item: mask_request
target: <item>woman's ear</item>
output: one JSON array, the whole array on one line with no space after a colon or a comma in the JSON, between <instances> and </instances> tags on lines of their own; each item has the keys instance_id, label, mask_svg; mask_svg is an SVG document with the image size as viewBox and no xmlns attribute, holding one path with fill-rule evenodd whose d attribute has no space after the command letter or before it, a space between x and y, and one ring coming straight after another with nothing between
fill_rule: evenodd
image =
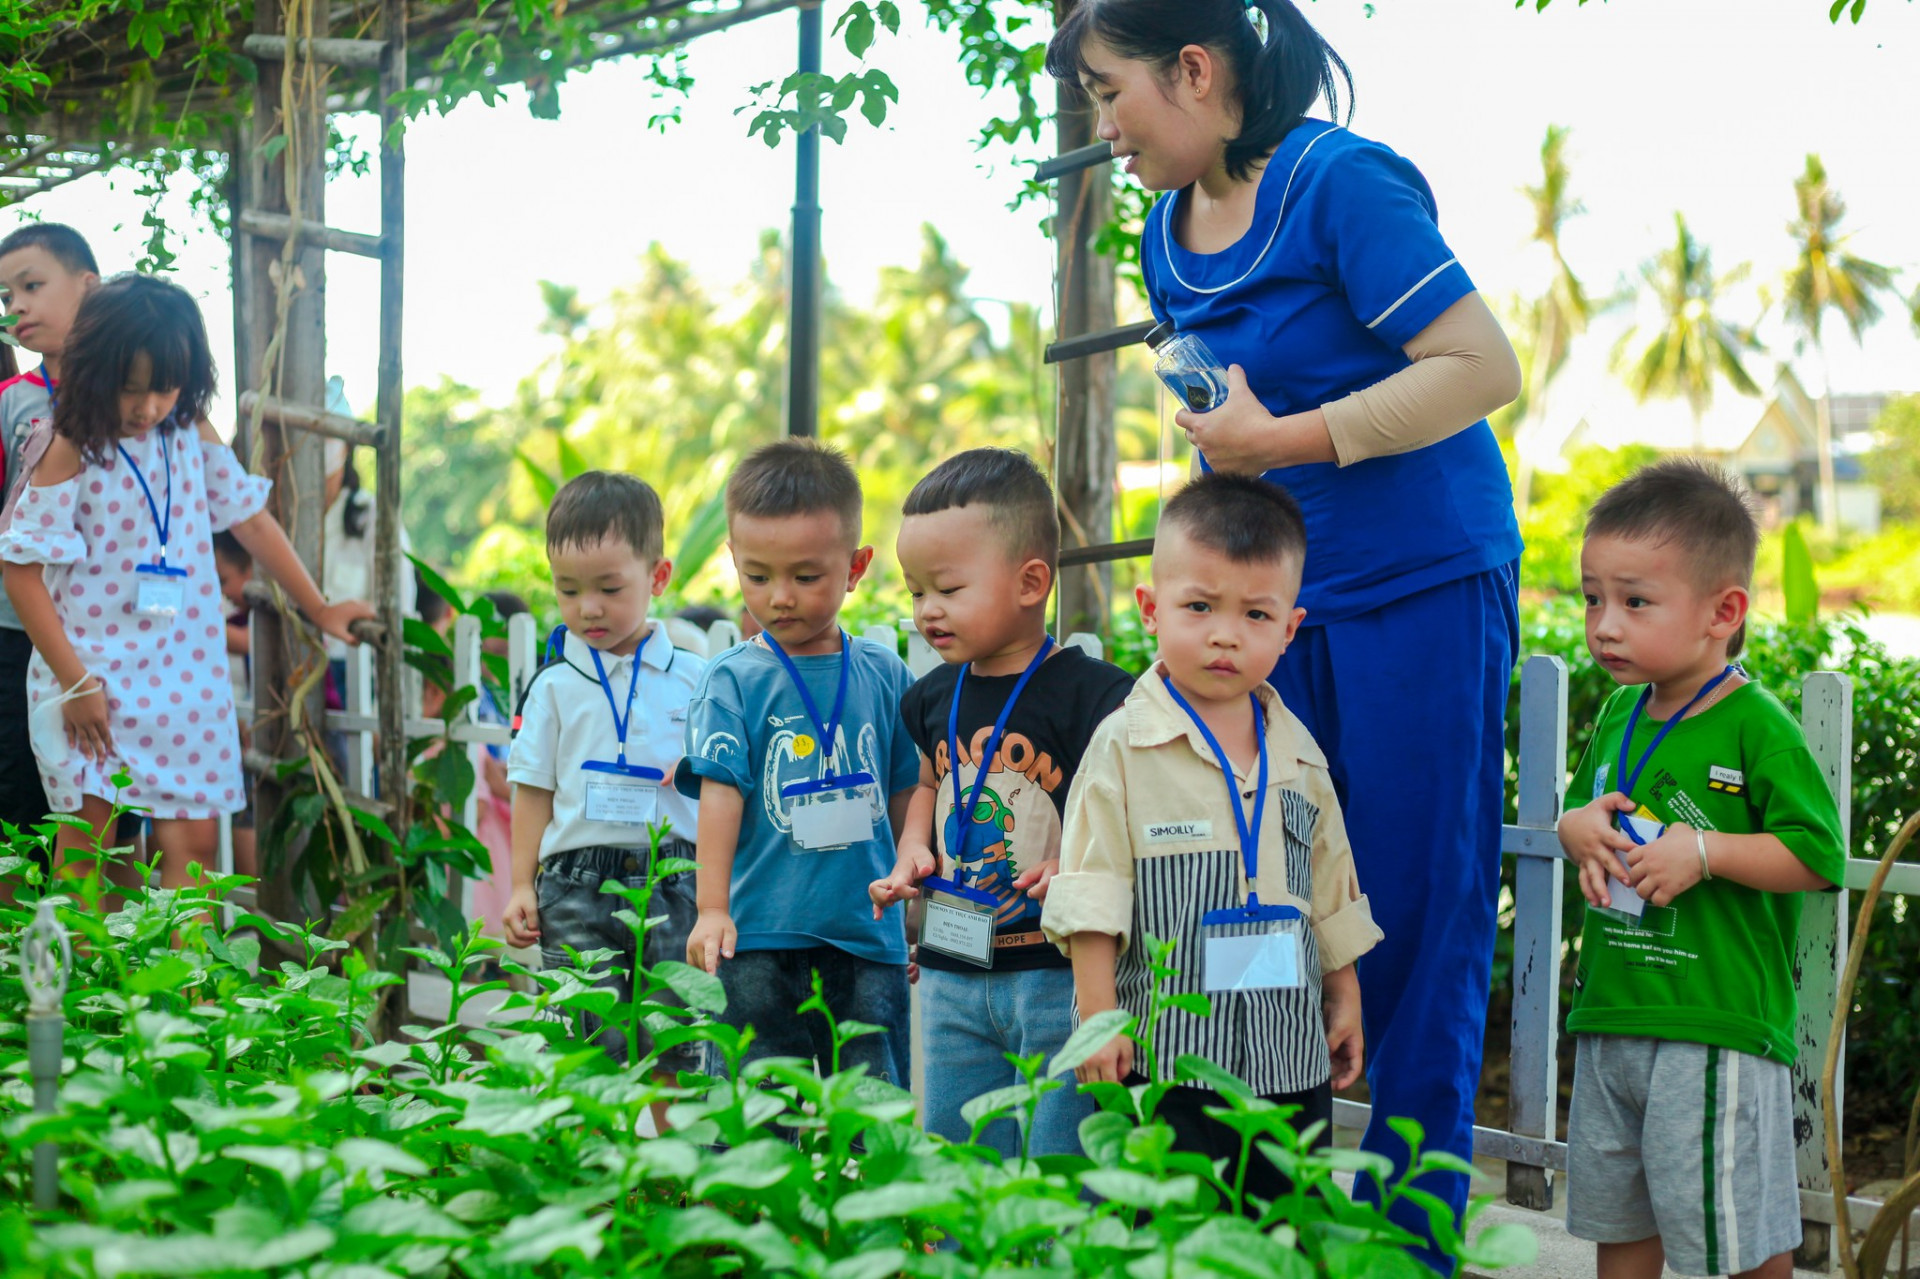
<instances>
[{"instance_id":1,"label":"woman's ear","mask_svg":"<svg viewBox=\"0 0 1920 1279\"><path fill-rule=\"evenodd\" d=\"M1219 88L1218 69L1213 53L1203 45L1191 44L1180 49L1175 66L1176 79L1174 97L1179 98L1191 98L1204 101Z\"/></svg>"}]
</instances>

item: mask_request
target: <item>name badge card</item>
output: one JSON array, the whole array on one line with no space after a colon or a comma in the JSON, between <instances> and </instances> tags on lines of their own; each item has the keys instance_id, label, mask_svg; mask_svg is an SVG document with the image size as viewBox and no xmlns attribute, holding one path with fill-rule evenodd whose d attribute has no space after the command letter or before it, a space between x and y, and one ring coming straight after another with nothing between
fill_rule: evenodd
<instances>
[{"instance_id":1,"label":"name badge card","mask_svg":"<svg viewBox=\"0 0 1920 1279\"><path fill-rule=\"evenodd\" d=\"M873 775L861 772L795 783L782 788L782 796L793 801L789 813L794 845L801 851L831 851L873 839L875 830L872 807Z\"/></svg>"},{"instance_id":2,"label":"name badge card","mask_svg":"<svg viewBox=\"0 0 1920 1279\"><path fill-rule=\"evenodd\" d=\"M136 566L137 590L136 611L144 616L171 618L184 611L186 604L186 581L188 574L187 569L158 564Z\"/></svg>"},{"instance_id":3,"label":"name badge card","mask_svg":"<svg viewBox=\"0 0 1920 1279\"><path fill-rule=\"evenodd\" d=\"M655 820L659 786L666 775L659 769L613 761L590 761L582 765L582 771L586 773L584 815L587 820L615 824L643 826Z\"/></svg>"},{"instance_id":4,"label":"name badge card","mask_svg":"<svg viewBox=\"0 0 1920 1279\"><path fill-rule=\"evenodd\" d=\"M1607 908L1600 908L1602 913L1626 923L1637 924L1643 920L1646 902L1633 887L1615 875L1608 874L1609 902ZM1628 832L1638 845L1651 844L1665 833L1665 826L1657 821L1632 814L1618 814L1618 821L1621 829Z\"/></svg>"},{"instance_id":5,"label":"name badge card","mask_svg":"<svg viewBox=\"0 0 1920 1279\"><path fill-rule=\"evenodd\" d=\"M1210 993L1299 988L1303 983L1302 945L1300 936L1301 914L1294 906L1250 906L1211 911L1202 916L1200 932L1203 952L1203 989Z\"/></svg>"},{"instance_id":6,"label":"name badge card","mask_svg":"<svg viewBox=\"0 0 1920 1279\"><path fill-rule=\"evenodd\" d=\"M985 968L992 968L997 899L990 893L939 876L928 876L920 884L925 902L919 941L921 946Z\"/></svg>"}]
</instances>

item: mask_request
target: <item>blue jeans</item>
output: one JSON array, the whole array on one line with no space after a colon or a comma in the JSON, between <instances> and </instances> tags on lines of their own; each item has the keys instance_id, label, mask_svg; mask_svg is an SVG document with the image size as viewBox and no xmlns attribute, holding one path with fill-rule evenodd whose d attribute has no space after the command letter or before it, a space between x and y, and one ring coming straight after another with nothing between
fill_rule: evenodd
<instances>
[{"instance_id":1,"label":"blue jeans","mask_svg":"<svg viewBox=\"0 0 1920 1279\"><path fill-rule=\"evenodd\" d=\"M718 972L728 1001L718 1020L737 1028L753 1027L756 1036L745 1057L748 1062L770 1057L792 1057L813 1061L824 1075L832 1066L832 1044L826 1021L817 1014L800 1015L796 1009L812 995L812 973L819 971L824 998L836 1021L859 1021L883 1027L881 1032L852 1038L840 1051L840 1068L866 1065L870 1074L906 1089L911 1085L910 1058L909 990L906 966L861 959L831 946L742 951L721 961Z\"/></svg>"},{"instance_id":2,"label":"blue jeans","mask_svg":"<svg viewBox=\"0 0 1920 1279\"><path fill-rule=\"evenodd\" d=\"M961 1118L962 1106L978 1095L1022 1081L1006 1054L1052 1056L1063 1047L1074 1029L1072 971L1066 967L1025 970L965 972L923 969L920 980L926 1070L925 1129L956 1142L968 1142L972 1127ZM1081 1154L1078 1126L1096 1107L1068 1078L1066 1086L1046 1093L1038 1104L1028 1142L1028 1155ZM1010 1159L1020 1154L1020 1133L1014 1121L1002 1118L985 1128L979 1141Z\"/></svg>"}]
</instances>

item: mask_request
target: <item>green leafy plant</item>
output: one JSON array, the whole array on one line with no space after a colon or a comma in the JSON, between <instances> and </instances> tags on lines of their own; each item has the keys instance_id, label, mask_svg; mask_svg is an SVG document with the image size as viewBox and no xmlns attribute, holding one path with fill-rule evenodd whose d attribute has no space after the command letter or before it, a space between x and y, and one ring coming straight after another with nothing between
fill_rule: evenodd
<instances>
[{"instance_id":1,"label":"green leafy plant","mask_svg":"<svg viewBox=\"0 0 1920 1279\"><path fill-rule=\"evenodd\" d=\"M1293 1175L1296 1190L1252 1220L1221 1210L1237 1201L1238 1173L1172 1151L1172 1132L1150 1114L1165 1085L1099 1089L1102 1110L1082 1127L1085 1156L1004 1160L988 1147L944 1142L918 1129L910 1094L865 1074L789 1059L745 1060L753 1035L709 1020L725 1006L719 980L680 963L640 971L631 1003L596 983L614 957L600 950L538 973L503 964L533 984L483 1019L475 1010L503 984L471 981L499 943L465 934L454 948L409 947L452 991L449 1021L376 1038L370 1013L398 980L325 931L242 916L223 926L220 902L237 881L210 879L177 892L139 890L111 914L86 893L60 900L59 915L80 939L65 1003L67 1059L56 1113L34 1116L22 1081L24 993L15 967L0 973L0 1200L0 1267L10 1276L262 1275L336 1279L415 1273L509 1279L537 1276L952 1276L1014 1272L1093 1277L1125 1272L1229 1277L1422 1274L1400 1248L1407 1236L1344 1191L1336 1173L1380 1170L1368 1155L1312 1151L1276 1111L1206 1063L1183 1057L1180 1077L1220 1090L1220 1115ZM1022 1085L969 1107L976 1126L1006 1112L1025 1115L1119 1024L1094 1018L1052 1062L1024 1060ZM1441 1208L1435 1231L1446 1250L1483 1270L1531 1255L1527 1232L1492 1227L1465 1241ZM656 1049L620 1067L570 1027L581 1011L650 1035ZM0 863L13 905L0 906L0 944L10 948L45 885L19 860ZM32 1148L45 1140L59 1144L61 1206L45 1215L28 1208ZM654 1079L655 1052L693 1039L707 1043L724 1072ZM805 1009L827 1016L835 1049L873 1030L826 1006L817 981ZM620 891L636 939L655 926L645 889ZM643 1114L654 1100L670 1099L670 1135L636 1137ZM1453 1166L1421 1151L1416 1172ZM289 957L267 963L263 938Z\"/></svg>"}]
</instances>

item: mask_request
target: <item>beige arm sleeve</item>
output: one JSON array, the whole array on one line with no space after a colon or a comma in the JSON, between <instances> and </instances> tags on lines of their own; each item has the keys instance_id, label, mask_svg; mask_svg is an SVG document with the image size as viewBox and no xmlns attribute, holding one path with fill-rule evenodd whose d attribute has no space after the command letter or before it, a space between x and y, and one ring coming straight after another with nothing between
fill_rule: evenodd
<instances>
[{"instance_id":1,"label":"beige arm sleeve","mask_svg":"<svg viewBox=\"0 0 1920 1279\"><path fill-rule=\"evenodd\" d=\"M1521 389L1521 369L1509 341L1477 291L1453 304L1403 347L1412 364L1368 388L1321 406L1340 467L1371 458L1408 452L1442 441L1516 399Z\"/></svg>"}]
</instances>

